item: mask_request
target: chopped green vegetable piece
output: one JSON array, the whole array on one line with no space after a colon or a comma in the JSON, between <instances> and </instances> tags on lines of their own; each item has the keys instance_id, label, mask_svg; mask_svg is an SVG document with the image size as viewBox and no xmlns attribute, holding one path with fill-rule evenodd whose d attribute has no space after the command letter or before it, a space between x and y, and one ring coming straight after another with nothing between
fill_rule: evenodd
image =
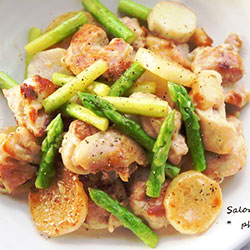
<instances>
[{"instance_id":1,"label":"chopped green vegetable piece","mask_svg":"<svg viewBox=\"0 0 250 250\"><path fill-rule=\"evenodd\" d=\"M107 101L96 96L91 94L79 92L78 94L84 106L92 111L99 116L105 117L112 121L122 133L132 138L148 150L151 151L153 148L154 143L154 139L149 136L141 127L138 123L133 120L128 118L123 115L120 114L112 104Z\"/></svg>"},{"instance_id":2,"label":"chopped green vegetable piece","mask_svg":"<svg viewBox=\"0 0 250 250\"><path fill-rule=\"evenodd\" d=\"M84 91L86 87L107 70L108 68L107 63L102 60L98 60L90 66L77 75L73 80L66 83L65 85L58 89L52 94L45 99L42 103L47 113L51 113L52 112L61 106L68 101L75 95L76 95L78 91Z\"/></svg>"},{"instance_id":3,"label":"chopped green vegetable piece","mask_svg":"<svg viewBox=\"0 0 250 250\"><path fill-rule=\"evenodd\" d=\"M0 71L0 88L3 89L9 89L17 85L19 84L12 78L7 74L4 72Z\"/></svg>"},{"instance_id":4,"label":"chopped green vegetable piece","mask_svg":"<svg viewBox=\"0 0 250 250\"><path fill-rule=\"evenodd\" d=\"M126 91L124 94L126 96L128 96L132 94L137 92L148 93L154 94L156 91L156 83L154 82L137 82L133 84L132 87L127 90Z\"/></svg>"},{"instance_id":5,"label":"chopped green vegetable piece","mask_svg":"<svg viewBox=\"0 0 250 250\"><path fill-rule=\"evenodd\" d=\"M27 54L33 55L38 52L50 47L51 46L57 43L67 37L75 33L79 27L88 21L87 17L86 16L83 12L79 12L74 16L65 21L48 32L45 33L36 39L28 43L25 47Z\"/></svg>"},{"instance_id":6,"label":"chopped green vegetable piece","mask_svg":"<svg viewBox=\"0 0 250 250\"><path fill-rule=\"evenodd\" d=\"M109 10L98 0L82 0L82 3L86 10L90 12L107 30L109 32L112 34L116 37L122 38L124 40L129 43L133 43L136 39L136 35L127 27Z\"/></svg>"},{"instance_id":7,"label":"chopped green vegetable piece","mask_svg":"<svg viewBox=\"0 0 250 250\"><path fill-rule=\"evenodd\" d=\"M42 35L43 33L43 32L40 28L32 27L29 31L28 42L30 42L36 39ZM25 70L24 80L25 78L26 80L28 73L28 68L29 64L33 57L34 56L26 53Z\"/></svg>"},{"instance_id":8,"label":"chopped green vegetable piece","mask_svg":"<svg viewBox=\"0 0 250 250\"><path fill-rule=\"evenodd\" d=\"M88 109L78 104L74 103L69 103L67 104L62 106L61 110L64 113L75 118L88 123L103 131L107 130L109 123L108 119L101 117L98 116L94 113Z\"/></svg>"},{"instance_id":9,"label":"chopped green vegetable piece","mask_svg":"<svg viewBox=\"0 0 250 250\"><path fill-rule=\"evenodd\" d=\"M138 62L134 62L123 74L111 87L110 94L108 95L113 96L122 96L133 84L145 71L145 70Z\"/></svg>"},{"instance_id":10,"label":"chopped green vegetable piece","mask_svg":"<svg viewBox=\"0 0 250 250\"><path fill-rule=\"evenodd\" d=\"M130 0L120 0L118 7L118 10L122 12L124 12L129 15L140 19L144 21L147 21L147 18L149 14L152 10L151 9L144 6L138 3L134 2Z\"/></svg>"},{"instance_id":11,"label":"chopped green vegetable piece","mask_svg":"<svg viewBox=\"0 0 250 250\"><path fill-rule=\"evenodd\" d=\"M39 167L38 175L36 179L35 185L36 187L41 189L48 188L50 185L53 178L55 174L54 160L62 141L63 135L63 122L61 116L61 114L58 114L50 123L47 128L47 135L42 144L42 158Z\"/></svg>"},{"instance_id":12,"label":"chopped green vegetable piece","mask_svg":"<svg viewBox=\"0 0 250 250\"><path fill-rule=\"evenodd\" d=\"M165 174L168 178L173 179L180 173L181 168L173 165L171 163L167 162L165 164Z\"/></svg>"},{"instance_id":13,"label":"chopped green vegetable piece","mask_svg":"<svg viewBox=\"0 0 250 250\"><path fill-rule=\"evenodd\" d=\"M89 193L91 198L96 204L102 208L103 208L112 214L118 219L121 221L124 226L124 227L129 229L146 244L151 248L155 248L158 242L158 235L150 229L147 225L143 223L142 219L136 216L132 213L126 208L121 205L118 201L114 199L106 193L98 189L90 188L89 189Z\"/></svg>"},{"instance_id":14,"label":"chopped green vegetable piece","mask_svg":"<svg viewBox=\"0 0 250 250\"><path fill-rule=\"evenodd\" d=\"M86 87L87 91L93 94L95 94L99 96L108 96L110 91L110 87L109 86L105 84L100 82L95 81ZM60 87L73 80L75 78L72 76L66 75L62 73L55 72L52 76L52 83L53 83L58 86L60 86Z\"/></svg>"},{"instance_id":15,"label":"chopped green vegetable piece","mask_svg":"<svg viewBox=\"0 0 250 250\"><path fill-rule=\"evenodd\" d=\"M185 126L187 137L187 142L191 156L193 164L194 169L197 171L204 171L206 168L206 164L205 153L201 134L199 121L195 111L194 105L185 88L182 86L173 82L168 82L168 88L172 99L175 103L179 109L185 124Z\"/></svg>"},{"instance_id":16,"label":"chopped green vegetable piece","mask_svg":"<svg viewBox=\"0 0 250 250\"><path fill-rule=\"evenodd\" d=\"M132 114L145 116L154 117L164 117L169 113L170 109L167 101L144 98L140 98L116 97L107 96L102 98L103 99L108 101L120 112L127 114Z\"/></svg>"},{"instance_id":17,"label":"chopped green vegetable piece","mask_svg":"<svg viewBox=\"0 0 250 250\"><path fill-rule=\"evenodd\" d=\"M174 129L174 123L175 111L172 111L166 118L163 123L162 125L156 141L153 148L153 162L152 160L150 175L148 180L146 183L147 188L146 191L147 196L152 197L159 197L160 195L162 184L164 183L165 179L165 166L171 144L171 140Z\"/></svg>"}]
</instances>

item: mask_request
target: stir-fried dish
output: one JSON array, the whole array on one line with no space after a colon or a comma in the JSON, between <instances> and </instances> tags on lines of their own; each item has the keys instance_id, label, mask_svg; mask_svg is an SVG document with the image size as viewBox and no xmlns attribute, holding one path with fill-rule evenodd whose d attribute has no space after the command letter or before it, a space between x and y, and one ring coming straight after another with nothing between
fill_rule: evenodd
<instances>
[{"instance_id":1,"label":"stir-fried dish","mask_svg":"<svg viewBox=\"0 0 250 250\"><path fill-rule=\"evenodd\" d=\"M215 47L212 39L202 27L198 27L195 13L181 3L169 1L158 2L152 9L129 0L120 0L118 9L128 15L119 19L98 0L81 0L85 9L63 14L50 23L45 32L38 28L30 28L29 41L26 46L26 71L23 83L19 84L4 72L0 72L0 86L11 110L15 114L16 126L0 129L0 192L12 195L27 191L31 215L38 230L50 236L58 236L72 232L82 227L95 230L106 229L112 232L118 227L128 228L150 247L156 247L158 241L157 230L171 226L183 234L198 234L207 230L215 221L221 210L223 201L220 184L226 177L234 175L246 165L247 150L244 138L242 123L239 119L240 111L250 100L250 92L238 82L245 72L240 53L242 42L236 33L229 34L224 43Z\"/></svg>"}]
</instances>

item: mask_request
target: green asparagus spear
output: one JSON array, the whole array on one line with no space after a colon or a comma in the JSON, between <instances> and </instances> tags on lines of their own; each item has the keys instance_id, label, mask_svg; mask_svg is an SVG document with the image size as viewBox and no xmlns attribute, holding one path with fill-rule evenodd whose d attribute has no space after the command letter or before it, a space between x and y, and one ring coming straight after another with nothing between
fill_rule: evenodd
<instances>
[{"instance_id":1,"label":"green asparagus spear","mask_svg":"<svg viewBox=\"0 0 250 250\"><path fill-rule=\"evenodd\" d=\"M156 141L153 148L153 154L154 152L153 160L151 165L151 169L149 178L147 182L146 183L147 188L146 192L147 196L152 197L159 197L160 195L162 184L164 183L165 179L165 166L169 151L171 143L171 139L174 129L174 123L175 111L172 111L166 118L163 123L162 125Z\"/></svg>"},{"instance_id":2,"label":"green asparagus spear","mask_svg":"<svg viewBox=\"0 0 250 250\"><path fill-rule=\"evenodd\" d=\"M158 242L158 235L154 232L145 224L144 224L140 218L136 216L132 213L126 208L121 205L118 201L114 199L106 193L100 190L92 188L89 188L89 193L91 198L96 204L102 208L103 208L112 214L118 219L121 221L124 227L129 229L139 238L146 244L151 248L155 248Z\"/></svg>"},{"instance_id":3,"label":"green asparagus spear","mask_svg":"<svg viewBox=\"0 0 250 250\"><path fill-rule=\"evenodd\" d=\"M110 87L107 85L103 83L95 81L92 82L94 83L92 83L86 87L86 90L91 93L100 96L108 96L110 91ZM75 78L72 76L66 75L62 73L56 72L52 74L52 83L53 83L58 86L60 86L60 87L73 80Z\"/></svg>"},{"instance_id":4,"label":"green asparagus spear","mask_svg":"<svg viewBox=\"0 0 250 250\"><path fill-rule=\"evenodd\" d=\"M127 90L124 94L126 96L128 96L134 93L138 92L149 93L154 94L156 91L156 83L154 82L135 82L132 86L132 87Z\"/></svg>"},{"instance_id":5,"label":"green asparagus spear","mask_svg":"<svg viewBox=\"0 0 250 250\"><path fill-rule=\"evenodd\" d=\"M130 67L130 68L126 70L126 71L111 87L110 94L108 95L113 96L122 96L133 84L145 71L145 70L138 62L134 62Z\"/></svg>"},{"instance_id":6,"label":"green asparagus spear","mask_svg":"<svg viewBox=\"0 0 250 250\"><path fill-rule=\"evenodd\" d=\"M165 174L168 178L173 179L180 173L181 168L173 165L167 161L165 164Z\"/></svg>"},{"instance_id":7,"label":"green asparagus spear","mask_svg":"<svg viewBox=\"0 0 250 250\"><path fill-rule=\"evenodd\" d=\"M25 46L25 49L28 54L32 55L49 47L57 43L62 40L66 37L76 32L79 27L88 21L87 17L86 16L83 12L79 12L74 16L64 22L48 32L45 33L41 36L29 43Z\"/></svg>"},{"instance_id":8,"label":"green asparagus spear","mask_svg":"<svg viewBox=\"0 0 250 250\"><path fill-rule=\"evenodd\" d=\"M73 80L67 83L45 99L44 99L42 103L47 113L51 113L52 112L61 106L65 103L71 98L75 95L76 95L78 91L82 91L97 78L106 71L108 67L106 63L102 60L98 60L90 66L77 75Z\"/></svg>"},{"instance_id":9,"label":"green asparagus spear","mask_svg":"<svg viewBox=\"0 0 250 250\"><path fill-rule=\"evenodd\" d=\"M17 85L19 84L12 78L7 74L4 72L0 71L0 88L5 89L9 89Z\"/></svg>"},{"instance_id":10,"label":"green asparagus spear","mask_svg":"<svg viewBox=\"0 0 250 250\"><path fill-rule=\"evenodd\" d=\"M41 36L43 32L40 28L32 27L29 32L28 41L29 42L30 42L36 39ZM28 68L29 64L33 57L33 55L27 54L26 55L25 68L25 72L24 79L26 79L28 74Z\"/></svg>"},{"instance_id":11,"label":"green asparagus spear","mask_svg":"<svg viewBox=\"0 0 250 250\"><path fill-rule=\"evenodd\" d=\"M52 179L55 175L54 160L56 153L57 153L62 141L63 133L63 122L61 116L61 114L58 114L50 123L47 128L47 135L42 144L42 158L39 167L38 175L36 179L35 186L38 188L42 189L47 188L50 186Z\"/></svg>"},{"instance_id":12,"label":"green asparagus spear","mask_svg":"<svg viewBox=\"0 0 250 250\"><path fill-rule=\"evenodd\" d=\"M127 27L109 10L98 0L82 0L82 4L107 30L109 32L115 36L115 37L119 37L123 39L127 42L129 43L133 43L136 39L136 35Z\"/></svg>"},{"instance_id":13,"label":"green asparagus spear","mask_svg":"<svg viewBox=\"0 0 250 250\"><path fill-rule=\"evenodd\" d=\"M124 12L129 15L140 19L146 21L148 16L151 11L152 10L138 3L134 2L130 0L120 0L118 7L118 10Z\"/></svg>"},{"instance_id":14,"label":"green asparagus spear","mask_svg":"<svg viewBox=\"0 0 250 250\"><path fill-rule=\"evenodd\" d=\"M103 131L107 130L109 123L108 119L102 117L98 117L96 114L80 105L75 103L67 103L61 107L62 112L68 115L80 120L88 123Z\"/></svg>"},{"instance_id":15,"label":"green asparagus spear","mask_svg":"<svg viewBox=\"0 0 250 250\"><path fill-rule=\"evenodd\" d=\"M165 164L165 174L168 178L173 179L180 173L181 168L172 164L168 161ZM150 163L152 164L154 154L151 150L151 152L148 151L147 153L147 157L148 157Z\"/></svg>"},{"instance_id":16,"label":"green asparagus spear","mask_svg":"<svg viewBox=\"0 0 250 250\"><path fill-rule=\"evenodd\" d=\"M151 151L153 148L154 143L154 139L149 136L141 127L140 125L133 120L126 117L122 115L118 112L117 111L114 106L107 101L96 96L91 94L79 92L78 94L80 98L80 99L85 107L90 109L91 110L99 116L106 117L115 124L120 131L124 134L131 137L140 144L148 150Z\"/></svg>"},{"instance_id":17,"label":"green asparagus spear","mask_svg":"<svg viewBox=\"0 0 250 250\"><path fill-rule=\"evenodd\" d=\"M206 168L206 164L204 148L201 134L200 130L200 126L198 118L195 112L195 109L192 101L184 87L178 84L172 82L168 82L168 88L172 99L178 107L182 115L183 120L184 120L187 137L187 142L190 152L193 164L194 169L198 171L204 171Z\"/></svg>"}]
</instances>

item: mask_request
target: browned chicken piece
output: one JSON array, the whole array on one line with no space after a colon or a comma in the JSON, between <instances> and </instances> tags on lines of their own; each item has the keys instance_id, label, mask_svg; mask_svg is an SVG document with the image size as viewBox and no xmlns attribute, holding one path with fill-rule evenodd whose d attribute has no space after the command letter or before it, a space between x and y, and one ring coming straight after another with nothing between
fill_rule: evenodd
<instances>
[{"instance_id":1,"label":"browned chicken piece","mask_svg":"<svg viewBox=\"0 0 250 250\"><path fill-rule=\"evenodd\" d=\"M92 64L97 60L102 59L109 65L109 69L102 75L110 81L114 81L118 79L125 70L129 67L132 62L132 58L133 48L122 39L120 38L115 38L109 43L106 33L103 29L95 25L89 24L84 24L74 35L71 42L66 55L62 60L62 64L67 68L71 70L76 75Z\"/></svg>"},{"instance_id":2,"label":"browned chicken piece","mask_svg":"<svg viewBox=\"0 0 250 250\"><path fill-rule=\"evenodd\" d=\"M192 87L190 94L193 100L196 107L200 109L205 110L213 107L214 108L219 108L224 102L224 96L223 89L221 85L222 81L222 79L221 75L217 72L213 70L203 70L197 74L197 79L193 82Z\"/></svg>"},{"instance_id":3,"label":"browned chicken piece","mask_svg":"<svg viewBox=\"0 0 250 250\"><path fill-rule=\"evenodd\" d=\"M126 17L122 17L124 18L121 18L122 23L126 26L131 30L133 31L136 36L136 40L134 41L132 45L135 50L137 50L142 47L145 47L146 43L146 39L147 31L145 27L144 26L140 26L138 19L134 18Z\"/></svg>"},{"instance_id":4,"label":"browned chicken piece","mask_svg":"<svg viewBox=\"0 0 250 250\"><path fill-rule=\"evenodd\" d=\"M83 140L77 145L71 158L72 162L75 166L81 166L85 171L89 173L108 172L115 172L123 181L127 182L131 174L137 169L138 165L143 166L147 165L148 161L145 153L141 147L134 141L130 138L122 134L116 130L111 128L104 132L99 132L87 137Z\"/></svg>"},{"instance_id":5,"label":"browned chicken piece","mask_svg":"<svg viewBox=\"0 0 250 250\"><path fill-rule=\"evenodd\" d=\"M200 28L196 28L194 33L191 38L189 42L196 47L201 47L212 46L213 42L212 38L208 35L202 27Z\"/></svg>"},{"instance_id":6,"label":"browned chicken piece","mask_svg":"<svg viewBox=\"0 0 250 250\"><path fill-rule=\"evenodd\" d=\"M127 194L124 187L123 183L119 179L114 177L106 174L104 175L100 174L93 175L93 174L81 176L81 180L84 184L86 191L90 187L98 188L106 192L123 205L127 206ZM108 229L111 233L116 228L123 225L119 220L104 209L98 206L89 198L89 203L88 214L83 226L87 228L96 230L101 229Z\"/></svg>"},{"instance_id":7,"label":"browned chicken piece","mask_svg":"<svg viewBox=\"0 0 250 250\"><path fill-rule=\"evenodd\" d=\"M250 92L245 86L236 83L235 85L229 86L224 87L225 102L233 105L239 108L242 108L249 102L250 98Z\"/></svg>"},{"instance_id":8,"label":"browned chicken piece","mask_svg":"<svg viewBox=\"0 0 250 250\"><path fill-rule=\"evenodd\" d=\"M24 127L10 127L0 131L0 167L1 189L5 190L9 193L17 193L25 190L24 184L31 180L35 175L37 168L30 164L38 164L41 156L40 151L40 147L35 137Z\"/></svg>"},{"instance_id":9,"label":"browned chicken piece","mask_svg":"<svg viewBox=\"0 0 250 250\"><path fill-rule=\"evenodd\" d=\"M186 155L188 151L188 148L184 138L185 137L180 134L181 124L181 114L177 111L176 110L175 119L175 129L172 137L170 150L169 153L169 160L174 164L178 164L181 162L182 156ZM147 117L140 116L140 122L142 126L142 127L147 133L149 135L154 138L157 138L159 132L162 124L164 120L164 118ZM158 99L161 99L152 94L146 93L137 92L133 94L129 97L139 98L143 98Z\"/></svg>"},{"instance_id":10,"label":"browned chicken piece","mask_svg":"<svg viewBox=\"0 0 250 250\"><path fill-rule=\"evenodd\" d=\"M167 181L163 184L159 198L153 198L146 196L146 182L149 175L149 171L145 169L141 170L138 170L132 178L133 179L131 187L130 186L131 191L131 195L129 198L129 204L133 212L147 221L150 227L157 230L167 226L168 224L164 207L163 202L167 187L169 182Z\"/></svg>"},{"instance_id":11,"label":"browned chicken piece","mask_svg":"<svg viewBox=\"0 0 250 250\"><path fill-rule=\"evenodd\" d=\"M8 102L9 107L15 115L16 120L19 126L24 126L33 134L37 137L41 137L45 134L45 130L52 117L52 116L46 113L42 105L42 100L44 99L54 92L58 88L48 80L37 75L25 80L23 84L12 88L7 90L2 90Z\"/></svg>"},{"instance_id":12,"label":"browned chicken piece","mask_svg":"<svg viewBox=\"0 0 250 250\"><path fill-rule=\"evenodd\" d=\"M205 149L212 152L219 154L228 154L232 152L237 135L236 134L236 130L232 123L227 120L225 114L225 106L224 104L217 110L212 108L205 110L196 109L196 112L200 120L201 130L202 135Z\"/></svg>"},{"instance_id":13,"label":"browned chicken piece","mask_svg":"<svg viewBox=\"0 0 250 250\"><path fill-rule=\"evenodd\" d=\"M36 138L29 132L27 128L23 127L18 127L17 129L9 134L8 134L6 139L3 143L2 145L3 149L10 157L15 159L19 161L23 161L35 164L39 164L41 158L41 154L40 152L41 148L38 144L38 142Z\"/></svg>"},{"instance_id":14,"label":"browned chicken piece","mask_svg":"<svg viewBox=\"0 0 250 250\"><path fill-rule=\"evenodd\" d=\"M123 135L114 129L110 129L104 132L99 132L93 127L81 121L75 121L71 123L69 130L65 135L60 150L65 167L76 173L81 174L97 173L101 171L107 172L114 171L120 176L122 180L127 181L131 173L132 173L137 169L137 165L147 165L148 162L145 153L139 145L127 136Z\"/></svg>"},{"instance_id":15,"label":"browned chicken piece","mask_svg":"<svg viewBox=\"0 0 250 250\"><path fill-rule=\"evenodd\" d=\"M197 48L194 54L194 58L191 65L192 70L197 73L203 70L214 70L220 73L222 77L223 85L232 84L241 79L244 73L244 68L241 57L237 52L230 50L224 48L220 46L216 48L212 47Z\"/></svg>"},{"instance_id":16,"label":"browned chicken piece","mask_svg":"<svg viewBox=\"0 0 250 250\"><path fill-rule=\"evenodd\" d=\"M226 49L234 51L239 53L241 49L242 45L242 41L239 37L237 33L233 33L229 34L227 38L224 43L225 44L219 45L222 47L226 48Z\"/></svg>"},{"instance_id":17,"label":"browned chicken piece","mask_svg":"<svg viewBox=\"0 0 250 250\"><path fill-rule=\"evenodd\" d=\"M86 218L88 211L88 198L82 183L77 175L69 171L62 166L57 169L57 173L51 186L45 189L32 189L29 194L29 203L31 215L38 230L50 236L60 236L77 230L82 225Z\"/></svg>"},{"instance_id":18,"label":"browned chicken piece","mask_svg":"<svg viewBox=\"0 0 250 250\"><path fill-rule=\"evenodd\" d=\"M236 118L232 116L231 115L228 119L228 120L235 128L237 132L237 136L233 142L233 149L231 153L229 154L221 155L215 154L208 152L206 153L207 167L207 168L204 173L215 180L219 182L222 182L224 178L235 174L240 170L246 165L247 155L247 148L245 142L244 136L243 135L243 131L242 122Z\"/></svg>"},{"instance_id":19,"label":"browned chicken piece","mask_svg":"<svg viewBox=\"0 0 250 250\"><path fill-rule=\"evenodd\" d=\"M169 59L176 62L180 64L186 68L190 69L190 63L187 58L186 55L186 54L181 48L181 47L174 45L176 44L172 41L163 39L150 35L146 37L146 47L150 50L164 58Z\"/></svg>"},{"instance_id":20,"label":"browned chicken piece","mask_svg":"<svg viewBox=\"0 0 250 250\"><path fill-rule=\"evenodd\" d=\"M65 167L71 171L78 174L85 174L89 172L85 170L80 166L76 165L74 165L72 161L72 157L74 154L75 149L78 144L88 136L95 134L98 130L94 127L84 122L79 120L72 121L69 127L69 131L66 133L64 135L61 147L59 151L61 154L62 160Z\"/></svg>"}]
</instances>

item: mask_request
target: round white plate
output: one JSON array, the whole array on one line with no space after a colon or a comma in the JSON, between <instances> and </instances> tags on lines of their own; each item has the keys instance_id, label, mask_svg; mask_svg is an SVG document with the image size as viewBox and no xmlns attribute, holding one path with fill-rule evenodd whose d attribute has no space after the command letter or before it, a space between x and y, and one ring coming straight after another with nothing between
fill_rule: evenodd
<instances>
[{"instance_id":1,"label":"round white plate","mask_svg":"<svg viewBox=\"0 0 250 250\"><path fill-rule=\"evenodd\" d=\"M93 249L114 250L137 249L148 249L145 245L130 232L124 229L119 229L111 234L102 231L96 232L87 232L83 230L62 237L49 239L38 232L33 224L25 197L13 197L0 195L0 249L7 250L17 249L34 250L53 250L57 249L64 250ZM215 224L206 232L199 236L186 236L163 230L157 249L186 250L209 250L213 249L226 250L239 249L250 240L250 225L241 229L243 223L247 226L250 218L250 213L235 213L228 214L227 206L250 208L250 172L247 166L234 177L228 178L223 184L224 207ZM27 41L28 29L33 26L44 28L55 16L69 11L82 9L81 0L0 0L0 70L5 71L21 83L23 79L24 69L24 46ZM250 53L250 15L250 0L211 0L207 1L193 0L183 0L198 16L199 25L203 27L214 40L216 45L221 43L231 31L238 32L244 43L242 54L246 70L246 74L241 81L244 85L249 83ZM0 94L0 128L14 123L13 117L7 106L2 94ZM250 108L246 107L240 116L244 123L246 141L250 149ZM116 12L118 0L102 0L110 9ZM152 0L136 0L151 7L158 1Z\"/></svg>"}]
</instances>

